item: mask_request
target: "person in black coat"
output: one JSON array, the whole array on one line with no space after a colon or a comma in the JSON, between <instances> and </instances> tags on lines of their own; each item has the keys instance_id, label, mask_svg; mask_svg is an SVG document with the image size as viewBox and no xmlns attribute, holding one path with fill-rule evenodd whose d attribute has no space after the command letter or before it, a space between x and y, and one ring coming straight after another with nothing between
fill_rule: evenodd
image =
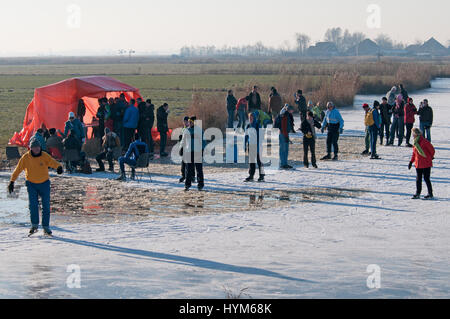
<instances>
[{"instance_id":1,"label":"person in black coat","mask_svg":"<svg viewBox=\"0 0 450 319\"><path fill-rule=\"evenodd\" d=\"M160 156L163 157L167 157L168 155L169 154L165 152L165 149L167 142L168 122L169 107L167 103L165 103L157 109L157 127L158 131L160 134Z\"/></svg>"},{"instance_id":2,"label":"person in black coat","mask_svg":"<svg viewBox=\"0 0 450 319\"><path fill-rule=\"evenodd\" d=\"M105 123L105 119L107 115L106 105L108 102L106 98L100 98L102 99L98 99L99 107L97 111L96 116L98 118L99 122L99 126L97 132L98 132L98 136L100 139L100 143L102 143L102 140L104 135Z\"/></svg>"},{"instance_id":3,"label":"person in black coat","mask_svg":"<svg viewBox=\"0 0 450 319\"><path fill-rule=\"evenodd\" d=\"M427 99L425 99L422 103L420 108L419 108L418 112L420 123L420 129L423 135L427 140L431 142L431 128L433 124L433 111L431 107L430 107L428 103L429 103Z\"/></svg>"},{"instance_id":4,"label":"person in black coat","mask_svg":"<svg viewBox=\"0 0 450 319\"><path fill-rule=\"evenodd\" d=\"M321 129L321 125L318 121L314 119L314 113L308 110L306 118L301 124L301 130L303 134L304 158L304 165L307 169L309 167L308 156L308 148L311 152L311 160L313 168L317 168L317 165L315 151L315 147L316 135L315 128Z\"/></svg>"},{"instance_id":5,"label":"person in black coat","mask_svg":"<svg viewBox=\"0 0 450 319\"><path fill-rule=\"evenodd\" d=\"M259 93L257 92L258 88L257 86L254 86L252 91L249 95L247 115L248 113L252 113L257 110L261 110L261 98Z\"/></svg>"},{"instance_id":6,"label":"person in black coat","mask_svg":"<svg viewBox=\"0 0 450 319\"><path fill-rule=\"evenodd\" d=\"M379 132L380 134L380 145L383 145L384 132L386 135L386 144L387 146L389 142L392 111L392 106L388 104L388 100L385 96L384 98L383 96L379 111L381 116L381 127Z\"/></svg>"},{"instance_id":7,"label":"person in black coat","mask_svg":"<svg viewBox=\"0 0 450 319\"><path fill-rule=\"evenodd\" d=\"M294 95L295 99L295 103L297 104L299 113L300 113L301 122L303 122L306 118L308 109L307 106L306 99L303 95L303 94L302 90L298 90L296 94Z\"/></svg>"}]
</instances>

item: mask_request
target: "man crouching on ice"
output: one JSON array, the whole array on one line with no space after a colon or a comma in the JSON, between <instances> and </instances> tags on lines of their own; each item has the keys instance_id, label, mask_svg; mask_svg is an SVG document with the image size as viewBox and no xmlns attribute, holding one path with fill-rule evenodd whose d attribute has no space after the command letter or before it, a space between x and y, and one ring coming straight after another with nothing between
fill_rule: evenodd
<instances>
[{"instance_id":1,"label":"man crouching on ice","mask_svg":"<svg viewBox=\"0 0 450 319\"><path fill-rule=\"evenodd\" d=\"M29 206L32 226L29 235L31 235L37 232L39 224L39 202L38 197L40 196L42 200L42 226L46 235L51 235L52 233L49 227L50 219L50 183L48 169L51 168L57 169L57 174L62 174L63 170L62 166L47 153L42 151L41 145L38 140L32 139L30 143L30 151L23 155L20 160L12 175L8 190L10 194L14 192L14 183L22 171L25 170L26 178L26 183L29 200Z\"/></svg>"}]
</instances>

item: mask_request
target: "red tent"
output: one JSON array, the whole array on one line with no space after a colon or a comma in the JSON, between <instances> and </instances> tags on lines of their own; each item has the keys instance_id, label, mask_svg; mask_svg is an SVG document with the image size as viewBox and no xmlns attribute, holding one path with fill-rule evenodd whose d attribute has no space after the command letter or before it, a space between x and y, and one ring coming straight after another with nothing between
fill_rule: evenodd
<instances>
[{"instance_id":1,"label":"red tent","mask_svg":"<svg viewBox=\"0 0 450 319\"><path fill-rule=\"evenodd\" d=\"M86 106L86 114L84 118L84 123L91 123L92 118L96 116L98 105L97 99L102 97L113 98L118 97L121 93L125 94L127 100L140 98L141 96L138 89L118 81L110 77L102 76L90 76L70 79L36 89L32 100L27 109L23 125L23 130L19 133L16 132L8 144L26 147L30 139L36 131L43 123L48 128L54 128L63 130L65 123L68 119L68 113L71 112L77 113L77 108L79 99L83 99Z\"/></svg>"}]
</instances>

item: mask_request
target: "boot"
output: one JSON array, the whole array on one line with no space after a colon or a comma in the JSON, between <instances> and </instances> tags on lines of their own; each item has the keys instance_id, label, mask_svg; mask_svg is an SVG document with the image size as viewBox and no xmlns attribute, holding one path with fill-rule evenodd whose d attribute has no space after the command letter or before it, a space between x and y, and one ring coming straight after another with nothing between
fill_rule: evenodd
<instances>
[{"instance_id":1,"label":"boot","mask_svg":"<svg viewBox=\"0 0 450 319\"><path fill-rule=\"evenodd\" d=\"M383 137L380 137L380 145L383 145Z\"/></svg>"},{"instance_id":2,"label":"boot","mask_svg":"<svg viewBox=\"0 0 450 319\"><path fill-rule=\"evenodd\" d=\"M131 180L135 180L135 171L133 168L131 174L130 178Z\"/></svg>"},{"instance_id":3,"label":"boot","mask_svg":"<svg viewBox=\"0 0 450 319\"><path fill-rule=\"evenodd\" d=\"M30 236L36 233L37 231L38 233L38 227L33 226L33 228L32 226L29 232L29 236Z\"/></svg>"},{"instance_id":4,"label":"boot","mask_svg":"<svg viewBox=\"0 0 450 319\"><path fill-rule=\"evenodd\" d=\"M254 180L253 176L248 176L250 177L246 178L244 182L250 182L254 181Z\"/></svg>"},{"instance_id":5,"label":"boot","mask_svg":"<svg viewBox=\"0 0 450 319\"><path fill-rule=\"evenodd\" d=\"M185 181L185 177L181 177L179 180L179 183L184 183Z\"/></svg>"},{"instance_id":6,"label":"boot","mask_svg":"<svg viewBox=\"0 0 450 319\"><path fill-rule=\"evenodd\" d=\"M52 232L49 227L44 227L44 234L48 236L52 236Z\"/></svg>"},{"instance_id":7,"label":"boot","mask_svg":"<svg viewBox=\"0 0 450 319\"><path fill-rule=\"evenodd\" d=\"M122 181L126 181L125 171L124 173L122 170L120 177L119 177L115 180Z\"/></svg>"},{"instance_id":8,"label":"boot","mask_svg":"<svg viewBox=\"0 0 450 319\"><path fill-rule=\"evenodd\" d=\"M328 154L322 158L321 157L322 162L324 160L330 160L331 158L331 154Z\"/></svg>"},{"instance_id":9,"label":"boot","mask_svg":"<svg viewBox=\"0 0 450 319\"><path fill-rule=\"evenodd\" d=\"M420 194L417 194L413 196L412 199L420 199Z\"/></svg>"},{"instance_id":10,"label":"boot","mask_svg":"<svg viewBox=\"0 0 450 319\"><path fill-rule=\"evenodd\" d=\"M264 182L264 179L265 175L260 175L259 180L258 178L258 182Z\"/></svg>"},{"instance_id":11,"label":"boot","mask_svg":"<svg viewBox=\"0 0 450 319\"><path fill-rule=\"evenodd\" d=\"M434 199L434 198L433 194L429 194L423 198L426 200L430 200Z\"/></svg>"},{"instance_id":12,"label":"boot","mask_svg":"<svg viewBox=\"0 0 450 319\"><path fill-rule=\"evenodd\" d=\"M114 166L112 165L110 165L108 169L108 171L114 172Z\"/></svg>"},{"instance_id":13,"label":"boot","mask_svg":"<svg viewBox=\"0 0 450 319\"><path fill-rule=\"evenodd\" d=\"M338 159L338 156L339 155L335 154L332 160L335 161L339 160Z\"/></svg>"}]
</instances>

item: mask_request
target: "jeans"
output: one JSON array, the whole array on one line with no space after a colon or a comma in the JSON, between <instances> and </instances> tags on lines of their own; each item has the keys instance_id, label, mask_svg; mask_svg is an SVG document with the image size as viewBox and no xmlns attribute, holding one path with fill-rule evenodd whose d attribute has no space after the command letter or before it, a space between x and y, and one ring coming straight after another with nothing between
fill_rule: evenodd
<instances>
[{"instance_id":1,"label":"jeans","mask_svg":"<svg viewBox=\"0 0 450 319\"><path fill-rule=\"evenodd\" d=\"M335 129L331 129L331 131L329 127L328 131L327 138L326 144L327 142L327 154L331 155L331 150L333 146L334 152L334 153L336 156L339 152L338 142L339 138L339 131Z\"/></svg>"},{"instance_id":2,"label":"jeans","mask_svg":"<svg viewBox=\"0 0 450 319\"><path fill-rule=\"evenodd\" d=\"M371 152L372 156L374 156L378 153L376 153L376 149L378 133L378 129L375 125L369 127L370 140Z\"/></svg>"},{"instance_id":3,"label":"jeans","mask_svg":"<svg viewBox=\"0 0 450 319\"><path fill-rule=\"evenodd\" d=\"M249 174L250 177L253 178L255 174L256 170L256 165L258 165L259 172L259 176L261 177L265 175L264 168L260 159L260 155L258 154L256 159L256 163L250 161Z\"/></svg>"},{"instance_id":4,"label":"jeans","mask_svg":"<svg viewBox=\"0 0 450 319\"><path fill-rule=\"evenodd\" d=\"M36 184L28 181L26 181L27 191L28 189L29 205L31 219L31 223L33 227L38 227L39 223L39 196L41 197L42 203L42 225L44 229L49 227L50 219L50 179L45 182L40 184Z\"/></svg>"},{"instance_id":5,"label":"jeans","mask_svg":"<svg viewBox=\"0 0 450 319\"><path fill-rule=\"evenodd\" d=\"M426 122L421 122L420 125L420 129L424 137L430 142L431 142L431 127L430 123Z\"/></svg>"},{"instance_id":6,"label":"jeans","mask_svg":"<svg viewBox=\"0 0 450 319\"><path fill-rule=\"evenodd\" d=\"M104 169L104 165L103 160L106 159L107 159L109 166L111 169L114 165L113 162L114 156L113 156L114 154L112 150L110 151L105 151L97 155L96 160L98 164L100 169Z\"/></svg>"},{"instance_id":7,"label":"jeans","mask_svg":"<svg viewBox=\"0 0 450 319\"><path fill-rule=\"evenodd\" d=\"M243 110L239 110L238 112L238 116L239 120L237 128L240 128L245 129L246 118L245 111Z\"/></svg>"},{"instance_id":8,"label":"jeans","mask_svg":"<svg viewBox=\"0 0 450 319\"><path fill-rule=\"evenodd\" d=\"M123 128L124 132L124 139L123 150L126 151L128 150L129 146L132 142L136 129L134 128L129 128L125 127Z\"/></svg>"},{"instance_id":9,"label":"jeans","mask_svg":"<svg viewBox=\"0 0 450 319\"><path fill-rule=\"evenodd\" d=\"M390 144L393 144L394 142L395 136L397 133L398 142L399 147L402 144L404 135L404 121L403 117L399 117L399 118L394 117L393 122L391 126L390 135Z\"/></svg>"},{"instance_id":10,"label":"jeans","mask_svg":"<svg viewBox=\"0 0 450 319\"><path fill-rule=\"evenodd\" d=\"M167 132L160 132L160 154L166 153L165 152L165 150L167 142Z\"/></svg>"},{"instance_id":11,"label":"jeans","mask_svg":"<svg viewBox=\"0 0 450 319\"><path fill-rule=\"evenodd\" d=\"M234 109L230 110L228 110L228 119L227 128L234 128Z\"/></svg>"},{"instance_id":12,"label":"jeans","mask_svg":"<svg viewBox=\"0 0 450 319\"><path fill-rule=\"evenodd\" d=\"M365 131L365 151L369 152L370 148L370 136L369 127L366 126Z\"/></svg>"},{"instance_id":13,"label":"jeans","mask_svg":"<svg viewBox=\"0 0 450 319\"><path fill-rule=\"evenodd\" d=\"M152 127L142 125L138 130L139 135L144 143L146 143L149 149L149 153L153 153L154 151L154 144L151 133L152 129Z\"/></svg>"},{"instance_id":14,"label":"jeans","mask_svg":"<svg viewBox=\"0 0 450 319\"><path fill-rule=\"evenodd\" d=\"M279 137L279 148L280 166L282 167L288 165L289 144L288 137L287 139L284 135L280 134Z\"/></svg>"},{"instance_id":15,"label":"jeans","mask_svg":"<svg viewBox=\"0 0 450 319\"><path fill-rule=\"evenodd\" d=\"M127 164L131 166L135 166L137 163L135 159L128 158L121 156L118 161L120 166L120 169L121 173L125 172L125 164Z\"/></svg>"},{"instance_id":16,"label":"jeans","mask_svg":"<svg viewBox=\"0 0 450 319\"><path fill-rule=\"evenodd\" d=\"M307 166L309 165L308 158L308 148L311 152L311 159L312 165L316 165L315 146L315 139L313 138L304 138L303 141L304 155L304 159L303 161L305 166Z\"/></svg>"},{"instance_id":17,"label":"jeans","mask_svg":"<svg viewBox=\"0 0 450 319\"><path fill-rule=\"evenodd\" d=\"M410 144L410 140L412 132L412 131L414 124L412 123L406 123L406 140L407 144Z\"/></svg>"},{"instance_id":18,"label":"jeans","mask_svg":"<svg viewBox=\"0 0 450 319\"><path fill-rule=\"evenodd\" d=\"M431 182L430 178L431 174L431 166L430 168L420 169L416 169L417 174L416 183L416 194L420 196L422 189L422 177L425 181L427 186L428 192L429 195L433 195L433 191Z\"/></svg>"},{"instance_id":19,"label":"jeans","mask_svg":"<svg viewBox=\"0 0 450 319\"><path fill-rule=\"evenodd\" d=\"M384 134L385 132L387 143L390 136L390 126L389 122L382 121L380 131L381 145L383 142Z\"/></svg>"}]
</instances>

